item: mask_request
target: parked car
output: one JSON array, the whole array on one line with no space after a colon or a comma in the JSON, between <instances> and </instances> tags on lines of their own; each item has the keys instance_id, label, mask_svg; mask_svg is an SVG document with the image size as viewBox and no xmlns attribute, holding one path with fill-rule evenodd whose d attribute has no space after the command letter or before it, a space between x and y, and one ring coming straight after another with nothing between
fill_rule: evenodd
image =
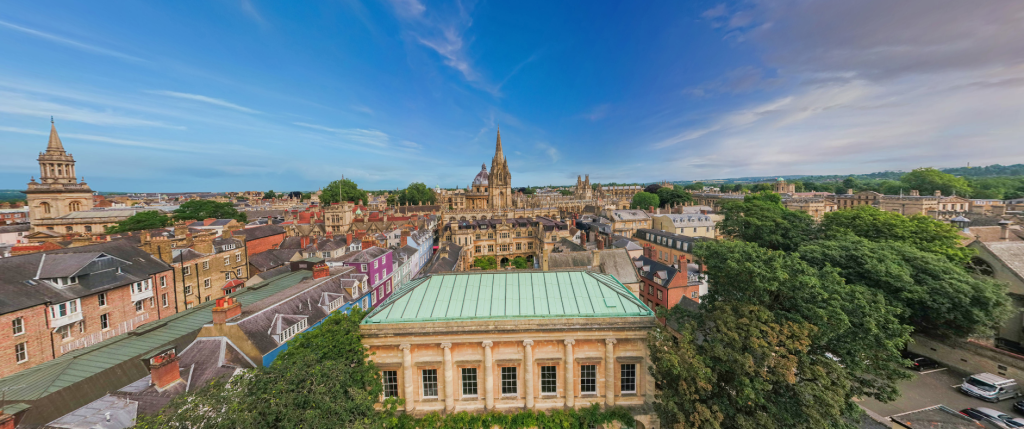
<instances>
[{"instance_id":1,"label":"parked car","mask_svg":"<svg viewBox=\"0 0 1024 429\"><path fill-rule=\"evenodd\" d=\"M1024 427L1024 418L1011 418L1003 421L1007 424L1006 425L1012 428L1020 428Z\"/></svg>"},{"instance_id":2,"label":"parked car","mask_svg":"<svg viewBox=\"0 0 1024 429\"><path fill-rule=\"evenodd\" d=\"M1014 379L1009 379L989 373L978 373L970 376L963 380L960 390L964 393L990 402L997 402L1003 399L1014 398L1018 397L1022 394L1017 383Z\"/></svg>"},{"instance_id":3,"label":"parked car","mask_svg":"<svg viewBox=\"0 0 1024 429\"><path fill-rule=\"evenodd\" d=\"M1013 409L1016 411L1020 413L1024 413L1024 400L1020 401L1014 402Z\"/></svg>"},{"instance_id":4,"label":"parked car","mask_svg":"<svg viewBox=\"0 0 1024 429\"><path fill-rule=\"evenodd\" d=\"M966 416L975 420L983 420L987 418L986 415L979 412L973 408L967 408L960 410L960 413Z\"/></svg>"},{"instance_id":5,"label":"parked car","mask_svg":"<svg viewBox=\"0 0 1024 429\"><path fill-rule=\"evenodd\" d=\"M1011 428L1024 427L1024 422L1021 423L1015 422L1013 417L994 409L982 407L978 407L973 409L979 413L992 420L1003 425Z\"/></svg>"},{"instance_id":6,"label":"parked car","mask_svg":"<svg viewBox=\"0 0 1024 429\"><path fill-rule=\"evenodd\" d=\"M910 368L920 372L929 369L940 368L940 364L936 361L930 358L911 352L904 350L901 354L902 357L911 361L912 366Z\"/></svg>"}]
</instances>

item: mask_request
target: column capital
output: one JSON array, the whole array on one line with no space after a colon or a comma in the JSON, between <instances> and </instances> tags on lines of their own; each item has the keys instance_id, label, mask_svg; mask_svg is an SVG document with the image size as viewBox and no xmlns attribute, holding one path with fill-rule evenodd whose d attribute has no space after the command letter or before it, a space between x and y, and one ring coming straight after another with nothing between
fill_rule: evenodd
<instances>
[{"instance_id":1,"label":"column capital","mask_svg":"<svg viewBox=\"0 0 1024 429\"><path fill-rule=\"evenodd\" d=\"M404 350L410 350L411 346L409 343L405 343L400 345L399 344L399 349Z\"/></svg>"},{"instance_id":2,"label":"column capital","mask_svg":"<svg viewBox=\"0 0 1024 429\"><path fill-rule=\"evenodd\" d=\"M617 340L613 338L608 338L610 339L606 339L605 342L608 345L612 345L617 343Z\"/></svg>"},{"instance_id":3,"label":"column capital","mask_svg":"<svg viewBox=\"0 0 1024 429\"><path fill-rule=\"evenodd\" d=\"M533 340L524 340L523 342L524 346L531 346L534 344Z\"/></svg>"},{"instance_id":4,"label":"column capital","mask_svg":"<svg viewBox=\"0 0 1024 429\"><path fill-rule=\"evenodd\" d=\"M489 348L493 346L493 342L489 341L484 341L483 343L482 341L482 346L486 348Z\"/></svg>"},{"instance_id":5,"label":"column capital","mask_svg":"<svg viewBox=\"0 0 1024 429\"><path fill-rule=\"evenodd\" d=\"M564 344L568 346L576 344L574 339L566 339L565 341L564 339Z\"/></svg>"},{"instance_id":6,"label":"column capital","mask_svg":"<svg viewBox=\"0 0 1024 429\"><path fill-rule=\"evenodd\" d=\"M449 342L444 342L446 343L441 343L440 346L441 348L446 349L450 348L453 345Z\"/></svg>"}]
</instances>

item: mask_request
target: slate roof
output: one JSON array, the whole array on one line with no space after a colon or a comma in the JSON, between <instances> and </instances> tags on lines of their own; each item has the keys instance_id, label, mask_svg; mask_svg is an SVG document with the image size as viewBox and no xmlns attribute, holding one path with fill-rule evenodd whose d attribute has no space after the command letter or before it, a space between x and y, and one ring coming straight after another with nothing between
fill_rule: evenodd
<instances>
[{"instance_id":1,"label":"slate roof","mask_svg":"<svg viewBox=\"0 0 1024 429\"><path fill-rule=\"evenodd\" d=\"M242 236L247 241L254 240L280 234L284 234L286 230L282 227L277 225L264 225L250 228L246 228L232 232L234 236Z\"/></svg>"},{"instance_id":2,"label":"slate roof","mask_svg":"<svg viewBox=\"0 0 1024 429\"><path fill-rule=\"evenodd\" d=\"M247 259L250 264L261 272L265 272L280 266L284 265L288 262L298 253L298 249L272 249L251 256Z\"/></svg>"},{"instance_id":3,"label":"slate roof","mask_svg":"<svg viewBox=\"0 0 1024 429\"><path fill-rule=\"evenodd\" d=\"M352 252L335 259L333 259L340 262L361 263L367 263L379 258L389 252L390 250L377 247L370 247L372 248L362 250L357 252Z\"/></svg>"},{"instance_id":4,"label":"slate roof","mask_svg":"<svg viewBox=\"0 0 1024 429\"><path fill-rule=\"evenodd\" d=\"M993 242L983 243L986 247L1024 282L1024 241L1017 241L1015 242Z\"/></svg>"},{"instance_id":5,"label":"slate roof","mask_svg":"<svg viewBox=\"0 0 1024 429\"><path fill-rule=\"evenodd\" d=\"M216 301L210 301L157 321L148 323L129 333L120 335L84 348L75 350L54 359L1 379L0 389L8 389L6 396L9 404L24 403L34 407L23 417L29 422L46 423L113 391L140 379L150 373L141 361L142 357L168 345L191 340L203 326L212 322L211 308ZM230 295L244 303L261 301L310 277L311 271L298 271L241 290Z\"/></svg>"},{"instance_id":6,"label":"slate roof","mask_svg":"<svg viewBox=\"0 0 1024 429\"><path fill-rule=\"evenodd\" d=\"M650 215L648 215L645 211L641 210L614 210L610 213L614 220L620 221L639 220L645 220L650 219Z\"/></svg>"},{"instance_id":7,"label":"slate roof","mask_svg":"<svg viewBox=\"0 0 1024 429\"><path fill-rule=\"evenodd\" d=\"M7 233L26 232L30 230L31 228L30 224L26 223L21 224L5 225L0 225L0 233Z\"/></svg>"},{"instance_id":8,"label":"slate roof","mask_svg":"<svg viewBox=\"0 0 1024 429\"><path fill-rule=\"evenodd\" d=\"M639 256L634 263L637 268L638 275L654 282L656 277L662 278L662 284L668 287L679 270L671 266L663 264L657 261L644 256ZM687 283L683 282L684 286Z\"/></svg>"},{"instance_id":9,"label":"slate roof","mask_svg":"<svg viewBox=\"0 0 1024 429\"><path fill-rule=\"evenodd\" d=\"M462 247L450 242L445 242L440 245L438 250L434 256L420 272L426 274L433 274L449 272L453 271L457 263L462 250ZM442 258L441 255L447 251L448 258Z\"/></svg>"},{"instance_id":10,"label":"slate roof","mask_svg":"<svg viewBox=\"0 0 1024 429\"><path fill-rule=\"evenodd\" d=\"M222 227L228 225L233 219L216 219L208 225L205 224L203 220L196 221L192 223L187 225L187 226L191 228L214 227L220 226Z\"/></svg>"},{"instance_id":11,"label":"slate roof","mask_svg":"<svg viewBox=\"0 0 1024 429\"><path fill-rule=\"evenodd\" d=\"M607 249L600 251L599 262L600 266L596 268L602 273L610 275L623 284L636 283L640 281L629 255L625 249ZM549 269L583 268L593 266L593 252L589 251L554 253L549 254Z\"/></svg>"},{"instance_id":12,"label":"slate roof","mask_svg":"<svg viewBox=\"0 0 1024 429\"><path fill-rule=\"evenodd\" d=\"M653 317L654 313L612 276L585 271L562 271L558 272L520 272L473 274L437 274L414 280L401 287L397 292L368 314L362 324L402 323L436 321L532 319L609 317Z\"/></svg>"},{"instance_id":13,"label":"slate roof","mask_svg":"<svg viewBox=\"0 0 1024 429\"><path fill-rule=\"evenodd\" d=\"M0 258L0 314L6 313L51 302L58 303L98 293L147 279L154 274L170 270L168 265L128 242L120 240L98 244L55 250L5 258ZM61 287L36 279L42 265L47 275L74 273L79 273L78 283ZM46 264L45 259L58 260L53 264ZM100 254L113 257L96 260ZM119 274L116 269L117 265L122 268Z\"/></svg>"}]
</instances>

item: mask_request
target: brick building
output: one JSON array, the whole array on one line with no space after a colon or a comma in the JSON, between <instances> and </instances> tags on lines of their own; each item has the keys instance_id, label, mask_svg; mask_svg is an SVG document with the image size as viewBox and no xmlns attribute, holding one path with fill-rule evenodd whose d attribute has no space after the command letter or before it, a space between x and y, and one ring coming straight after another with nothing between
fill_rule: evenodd
<instances>
[{"instance_id":1,"label":"brick building","mask_svg":"<svg viewBox=\"0 0 1024 429\"><path fill-rule=\"evenodd\" d=\"M681 299L688 299L700 303L700 297L708 292L707 284L697 264L685 264L679 269L644 256L635 259L634 264L642 282L640 293L640 297L648 306L656 311L660 308L670 308L680 303Z\"/></svg>"},{"instance_id":2,"label":"brick building","mask_svg":"<svg viewBox=\"0 0 1024 429\"><path fill-rule=\"evenodd\" d=\"M0 337L0 376L7 376L70 352L130 331L141 325L177 313L171 302L160 300L159 296L168 296L173 287L171 267L124 240L86 246L48 251L0 259L0 292L4 298L0 303L0 323L7 327Z\"/></svg>"},{"instance_id":3,"label":"brick building","mask_svg":"<svg viewBox=\"0 0 1024 429\"><path fill-rule=\"evenodd\" d=\"M269 250L278 248L286 236L286 232L283 227L276 225L263 225L233 231L230 237L244 241L247 255L254 255Z\"/></svg>"},{"instance_id":4,"label":"brick building","mask_svg":"<svg viewBox=\"0 0 1024 429\"><path fill-rule=\"evenodd\" d=\"M695 237L664 231L652 229L639 229L633 237L644 249L643 255L664 264L679 267L685 264L695 262L692 252L695 244L711 240L705 237Z\"/></svg>"},{"instance_id":5,"label":"brick building","mask_svg":"<svg viewBox=\"0 0 1024 429\"><path fill-rule=\"evenodd\" d=\"M654 398L654 381L648 372L647 332L656 324L654 313L612 276L584 271L545 272L469 273L434 275L414 280L366 316L361 325L363 340L382 375L385 397L403 398L405 411L419 416L431 412L549 410L587 407L592 404L619 405L631 410L640 427L652 427L653 417L649 407Z\"/></svg>"}]
</instances>

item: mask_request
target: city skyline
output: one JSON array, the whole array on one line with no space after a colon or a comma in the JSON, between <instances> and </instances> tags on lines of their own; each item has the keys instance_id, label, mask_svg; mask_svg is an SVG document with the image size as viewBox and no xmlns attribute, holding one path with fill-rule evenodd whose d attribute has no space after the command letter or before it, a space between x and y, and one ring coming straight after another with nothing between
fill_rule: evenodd
<instances>
[{"instance_id":1,"label":"city skyline","mask_svg":"<svg viewBox=\"0 0 1024 429\"><path fill-rule=\"evenodd\" d=\"M35 158L45 147L50 116L92 188L103 191L156 192L253 189L312 190L344 175L367 189L395 189L413 182L464 188L490 155L498 123L516 186L572 183L578 174L590 174L592 182L639 182L778 175L857 173L915 168L1017 163L1024 159L1024 128L1016 113L1024 107L1024 41L1011 33L1024 5L1006 0L971 6L951 1L935 8L922 1L823 6L817 2L707 3L620 8L602 4L572 5L472 3L449 5L398 0L386 3L317 4L309 8L247 1L164 5L89 5L61 1L44 9L13 3L0 16L0 111L0 188L19 189L37 172Z\"/></svg>"}]
</instances>

